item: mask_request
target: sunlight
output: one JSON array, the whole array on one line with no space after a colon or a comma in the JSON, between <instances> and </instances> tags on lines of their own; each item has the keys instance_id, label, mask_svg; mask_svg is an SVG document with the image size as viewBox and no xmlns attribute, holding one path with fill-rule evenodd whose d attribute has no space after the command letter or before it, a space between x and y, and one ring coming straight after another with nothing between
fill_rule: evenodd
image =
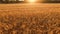
<instances>
[{"instance_id":1,"label":"sunlight","mask_svg":"<svg viewBox=\"0 0 60 34\"><path fill-rule=\"evenodd\" d=\"M37 1L35 0L26 0L30 3L35 3Z\"/></svg>"}]
</instances>

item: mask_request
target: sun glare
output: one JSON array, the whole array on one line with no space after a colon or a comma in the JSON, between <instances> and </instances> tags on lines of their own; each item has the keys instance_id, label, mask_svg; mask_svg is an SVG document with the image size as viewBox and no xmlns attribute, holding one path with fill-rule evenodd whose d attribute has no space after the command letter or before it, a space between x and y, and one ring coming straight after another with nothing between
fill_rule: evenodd
<instances>
[{"instance_id":1,"label":"sun glare","mask_svg":"<svg viewBox=\"0 0 60 34\"><path fill-rule=\"evenodd\" d=\"M36 0L26 0L30 3L32 3L36 2Z\"/></svg>"}]
</instances>

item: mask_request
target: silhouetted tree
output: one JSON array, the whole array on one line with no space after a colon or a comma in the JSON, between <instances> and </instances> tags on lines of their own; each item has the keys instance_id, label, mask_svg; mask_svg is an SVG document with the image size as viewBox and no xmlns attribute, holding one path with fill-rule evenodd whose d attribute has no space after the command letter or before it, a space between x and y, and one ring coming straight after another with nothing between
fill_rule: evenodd
<instances>
[{"instance_id":1,"label":"silhouetted tree","mask_svg":"<svg viewBox=\"0 0 60 34\"><path fill-rule=\"evenodd\" d=\"M46 2L51 3L60 3L60 0L45 0L42 2L45 2L48 3Z\"/></svg>"}]
</instances>

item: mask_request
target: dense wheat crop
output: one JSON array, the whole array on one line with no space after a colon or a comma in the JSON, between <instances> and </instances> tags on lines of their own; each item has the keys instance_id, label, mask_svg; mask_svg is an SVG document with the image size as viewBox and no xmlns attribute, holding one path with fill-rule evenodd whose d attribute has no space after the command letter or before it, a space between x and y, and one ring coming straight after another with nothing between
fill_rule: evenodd
<instances>
[{"instance_id":1,"label":"dense wheat crop","mask_svg":"<svg viewBox=\"0 0 60 34\"><path fill-rule=\"evenodd\" d=\"M60 5L58 4L0 4L0 34L60 34Z\"/></svg>"}]
</instances>

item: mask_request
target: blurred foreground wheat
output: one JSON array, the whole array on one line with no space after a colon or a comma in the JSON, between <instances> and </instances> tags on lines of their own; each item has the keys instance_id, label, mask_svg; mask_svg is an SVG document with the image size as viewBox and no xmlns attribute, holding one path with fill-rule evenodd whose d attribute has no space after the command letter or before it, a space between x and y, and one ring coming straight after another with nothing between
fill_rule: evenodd
<instances>
[{"instance_id":1,"label":"blurred foreground wheat","mask_svg":"<svg viewBox=\"0 0 60 34\"><path fill-rule=\"evenodd\" d=\"M6 7L6 8L1 8L2 6L0 7L0 34L60 34L60 13L59 10L60 10L60 8L56 7L54 8L54 7L51 7L49 8L49 7L37 7L37 6L36 7L33 7L33 8L31 7L31 8L29 8L25 6L25 9L24 6L23 7L19 5L19 7L18 6L12 7L13 5L9 7L9 6L6 5L5 7ZM7 8L9 8L7 9ZM11 8L10 8L11 7Z\"/></svg>"}]
</instances>

